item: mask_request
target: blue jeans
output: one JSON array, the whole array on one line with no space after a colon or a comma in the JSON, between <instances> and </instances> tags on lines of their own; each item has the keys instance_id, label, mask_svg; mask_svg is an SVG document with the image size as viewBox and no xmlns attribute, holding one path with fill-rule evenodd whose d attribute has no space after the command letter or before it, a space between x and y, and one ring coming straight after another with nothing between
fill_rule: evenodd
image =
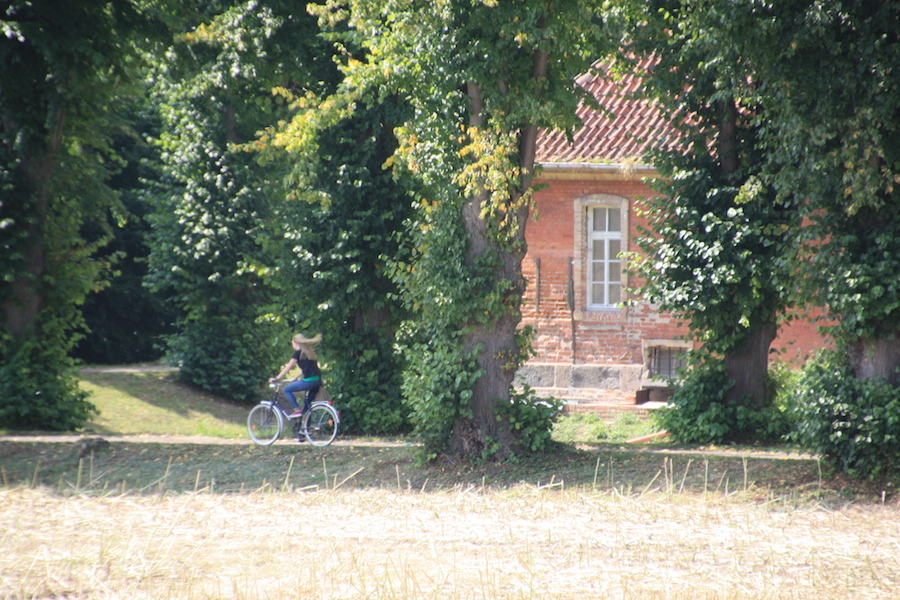
<instances>
[{"instance_id":1,"label":"blue jeans","mask_svg":"<svg viewBox=\"0 0 900 600\"><path fill-rule=\"evenodd\" d=\"M295 409L299 407L297 400L295 398L294 394L300 392L307 391L304 401L303 412L305 413L309 410L310 406L316 395L321 384L321 380L310 381L298 380L286 385L283 389L284 395Z\"/></svg>"}]
</instances>

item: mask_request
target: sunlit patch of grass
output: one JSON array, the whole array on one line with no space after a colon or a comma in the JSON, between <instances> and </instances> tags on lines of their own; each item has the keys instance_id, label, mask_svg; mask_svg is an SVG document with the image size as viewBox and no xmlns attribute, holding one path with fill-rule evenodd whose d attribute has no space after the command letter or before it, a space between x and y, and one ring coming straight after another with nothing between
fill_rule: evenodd
<instances>
[{"instance_id":1,"label":"sunlit patch of grass","mask_svg":"<svg viewBox=\"0 0 900 600\"><path fill-rule=\"evenodd\" d=\"M158 434L179 435L203 435L226 438L246 437L246 417L250 407L227 401L208 393L174 381L175 374L168 372L105 372L101 373L81 373L81 388L90 393L89 401L101 411L85 427L86 432L111 435Z\"/></svg>"},{"instance_id":2,"label":"sunlit patch of grass","mask_svg":"<svg viewBox=\"0 0 900 600\"><path fill-rule=\"evenodd\" d=\"M564 443L581 443L590 444L608 442L617 443L653 433L658 430L652 421L639 418L632 414L622 412L611 423L604 420L595 414L589 413L573 413L563 415L555 425L552 434L553 440Z\"/></svg>"}]
</instances>

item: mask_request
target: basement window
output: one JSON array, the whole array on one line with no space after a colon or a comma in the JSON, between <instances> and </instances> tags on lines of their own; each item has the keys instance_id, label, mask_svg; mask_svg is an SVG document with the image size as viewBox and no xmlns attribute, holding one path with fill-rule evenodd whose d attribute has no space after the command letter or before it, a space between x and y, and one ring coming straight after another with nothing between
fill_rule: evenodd
<instances>
[{"instance_id":1,"label":"basement window","mask_svg":"<svg viewBox=\"0 0 900 600\"><path fill-rule=\"evenodd\" d=\"M679 346L658 346L648 346L648 370L652 378L678 379L680 375L680 371L686 367L686 358L687 348Z\"/></svg>"}]
</instances>

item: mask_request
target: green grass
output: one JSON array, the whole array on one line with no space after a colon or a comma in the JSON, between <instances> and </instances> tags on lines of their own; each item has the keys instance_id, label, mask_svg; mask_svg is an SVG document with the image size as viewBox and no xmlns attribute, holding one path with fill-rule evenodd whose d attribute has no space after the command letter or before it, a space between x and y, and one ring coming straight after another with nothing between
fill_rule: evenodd
<instances>
[{"instance_id":1,"label":"green grass","mask_svg":"<svg viewBox=\"0 0 900 600\"><path fill-rule=\"evenodd\" d=\"M646 420L629 413L623 413L617 416L612 422L608 422L591 413L573 413L564 415L554 426L552 437L555 441L566 443L581 443L592 444L608 442L622 442L657 432L659 429L652 420Z\"/></svg>"},{"instance_id":2,"label":"green grass","mask_svg":"<svg viewBox=\"0 0 900 600\"><path fill-rule=\"evenodd\" d=\"M91 393L90 400L100 411L85 427L85 432L106 435L133 435L146 434L169 435L199 435L226 438L246 437L246 418L250 407L223 399L176 381L174 372L93 372L81 374L81 388Z\"/></svg>"}]
</instances>

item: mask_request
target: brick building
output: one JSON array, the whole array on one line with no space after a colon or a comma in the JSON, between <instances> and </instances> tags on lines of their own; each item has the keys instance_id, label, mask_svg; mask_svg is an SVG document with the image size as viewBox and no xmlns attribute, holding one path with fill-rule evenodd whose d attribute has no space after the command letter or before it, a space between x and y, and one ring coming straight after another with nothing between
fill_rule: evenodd
<instances>
[{"instance_id":1,"label":"brick building","mask_svg":"<svg viewBox=\"0 0 900 600\"><path fill-rule=\"evenodd\" d=\"M646 144L663 142L675 133L649 102L626 98L640 82L634 79L615 84L587 74L578 81L616 118L585 108L580 112L584 125L569 142L563 134L544 135L539 139L538 160L543 169L538 183L548 186L536 193L537 220L527 223L528 252L522 267L530 283L523 312L523 323L536 329L535 348L538 354L520 372L527 383L540 392L582 403L634 403L640 389L639 400L665 398L654 375L674 376L690 343L679 339L687 330L679 322L644 302L622 304L629 299L626 289L639 283L629 276L620 253L638 250L634 240L639 235L641 199L653 194L642 179L657 176L652 166L640 162ZM798 319L782 329L773 347L781 351L783 360L794 362L824 343L813 324Z\"/></svg>"}]
</instances>

